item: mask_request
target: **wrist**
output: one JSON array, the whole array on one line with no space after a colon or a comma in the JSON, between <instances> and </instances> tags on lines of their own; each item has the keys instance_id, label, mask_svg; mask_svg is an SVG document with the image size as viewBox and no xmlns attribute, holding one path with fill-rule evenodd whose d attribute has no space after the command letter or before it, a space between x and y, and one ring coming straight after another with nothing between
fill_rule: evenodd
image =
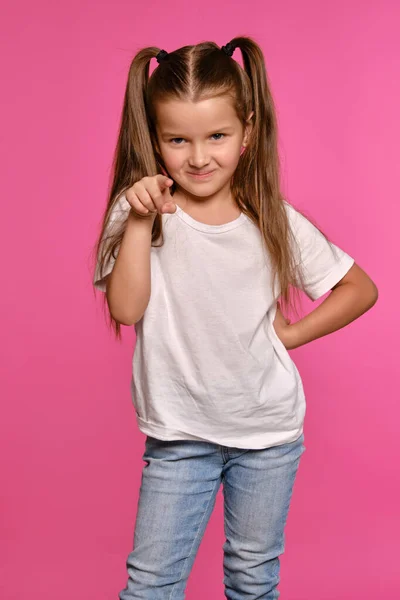
<instances>
[{"instance_id":1,"label":"wrist","mask_svg":"<svg viewBox=\"0 0 400 600\"><path fill-rule=\"evenodd\" d=\"M294 323L288 325L286 329L285 341L285 345L288 350L294 349L302 345L302 343L299 334L299 330L298 323Z\"/></svg>"},{"instance_id":2,"label":"wrist","mask_svg":"<svg viewBox=\"0 0 400 600\"><path fill-rule=\"evenodd\" d=\"M129 221L136 224L143 224L143 226L152 228L153 225L156 217L157 216L157 212L153 213L149 213L148 215L140 215L134 211L132 207L131 209L128 216L128 221Z\"/></svg>"}]
</instances>

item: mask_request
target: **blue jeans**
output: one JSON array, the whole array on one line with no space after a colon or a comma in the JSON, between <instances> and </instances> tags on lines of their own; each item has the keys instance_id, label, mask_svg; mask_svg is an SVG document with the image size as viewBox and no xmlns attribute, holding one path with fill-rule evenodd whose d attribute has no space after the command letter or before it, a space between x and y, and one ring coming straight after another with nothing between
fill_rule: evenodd
<instances>
[{"instance_id":1,"label":"blue jeans","mask_svg":"<svg viewBox=\"0 0 400 600\"><path fill-rule=\"evenodd\" d=\"M147 436L143 458L146 463L143 468L134 535L134 550L129 553L126 564L129 577L127 587L119 593L120 600L144 599L159 600L181 600L185 598L185 588L201 541L214 506L217 492L223 483L225 537L223 567L226 598L233 600L276 600L280 594L278 590L280 562L279 557L284 551L284 533L293 487L301 456L304 451L304 433L296 441L264 449L242 449L223 446L208 442L187 440L163 441Z\"/></svg>"}]
</instances>

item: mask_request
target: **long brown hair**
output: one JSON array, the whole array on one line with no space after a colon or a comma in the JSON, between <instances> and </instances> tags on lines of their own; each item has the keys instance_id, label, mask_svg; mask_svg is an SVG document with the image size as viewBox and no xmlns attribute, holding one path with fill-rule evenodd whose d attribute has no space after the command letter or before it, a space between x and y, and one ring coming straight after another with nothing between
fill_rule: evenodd
<instances>
[{"instance_id":1,"label":"long brown hair","mask_svg":"<svg viewBox=\"0 0 400 600\"><path fill-rule=\"evenodd\" d=\"M253 125L246 151L241 155L231 183L232 194L240 208L260 230L271 260L273 285L277 276L280 284L282 311L293 309L298 316L296 303L299 299L299 288L303 289L302 271L296 263L293 248L294 239L284 204L286 200L280 190L280 164L277 143L277 123L274 103L268 82L263 53L258 44L250 37L235 37L228 44L242 51L243 67L213 42L205 42L180 48L168 54L149 77L150 62L161 50L157 47L147 47L140 50L132 60L128 74L118 138L112 165L112 178L100 233L94 250L100 274L111 255L115 260L126 226L126 219L110 233L107 228L113 208L122 194L141 178L167 172L162 156L157 151L155 127L156 119L155 102L173 99L196 102L206 98L223 95L229 97L234 104L238 117L245 127L247 116L254 110ZM152 230L152 245L163 245L162 216L157 213ZM120 325L107 313L117 338L121 338ZM328 241L327 236L313 223ZM170 190L174 193L175 183Z\"/></svg>"}]
</instances>

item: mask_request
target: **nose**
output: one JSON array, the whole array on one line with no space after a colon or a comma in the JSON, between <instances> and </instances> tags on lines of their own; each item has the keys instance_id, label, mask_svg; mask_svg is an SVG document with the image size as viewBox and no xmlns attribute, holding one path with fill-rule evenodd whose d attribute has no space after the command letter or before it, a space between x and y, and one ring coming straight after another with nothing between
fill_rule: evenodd
<instances>
[{"instance_id":1,"label":"nose","mask_svg":"<svg viewBox=\"0 0 400 600\"><path fill-rule=\"evenodd\" d=\"M193 146L191 154L188 160L190 166L196 168L200 169L209 164L210 160L207 149L200 144L198 144Z\"/></svg>"}]
</instances>

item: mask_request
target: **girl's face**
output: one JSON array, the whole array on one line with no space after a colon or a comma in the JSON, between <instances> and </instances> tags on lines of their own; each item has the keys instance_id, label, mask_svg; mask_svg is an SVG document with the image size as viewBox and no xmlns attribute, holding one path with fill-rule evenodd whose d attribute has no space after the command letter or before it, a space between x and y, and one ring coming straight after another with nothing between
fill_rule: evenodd
<instances>
[{"instance_id":1,"label":"girl's face","mask_svg":"<svg viewBox=\"0 0 400 600\"><path fill-rule=\"evenodd\" d=\"M253 113L249 116L249 124L244 129L230 101L223 97L215 97L195 103L185 101L173 100L157 103L156 108L157 121L156 128L158 149L164 161L169 175L177 185L192 195L203 197L213 195L225 187L230 187L230 181L239 161L242 145L246 144L251 127L250 119Z\"/></svg>"}]
</instances>

